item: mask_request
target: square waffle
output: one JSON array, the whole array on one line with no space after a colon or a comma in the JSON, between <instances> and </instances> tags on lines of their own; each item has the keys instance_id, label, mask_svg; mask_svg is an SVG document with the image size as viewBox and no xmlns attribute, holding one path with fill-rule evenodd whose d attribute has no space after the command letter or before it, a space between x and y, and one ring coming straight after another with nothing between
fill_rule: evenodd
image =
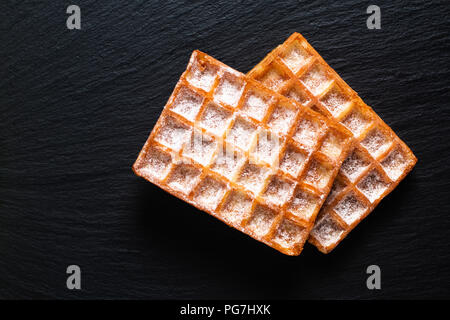
<instances>
[{"instance_id":1,"label":"square waffle","mask_svg":"<svg viewBox=\"0 0 450 320\"><path fill-rule=\"evenodd\" d=\"M182 75L150 135L133 166L135 173L173 195L214 216L227 224L288 255L299 255L307 239L317 214L331 189L332 183L350 147L351 134L345 127L266 88L258 82L240 73L199 51L193 51L187 69Z\"/></svg>"},{"instance_id":2,"label":"square waffle","mask_svg":"<svg viewBox=\"0 0 450 320\"><path fill-rule=\"evenodd\" d=\"M297 102L306 107L316 111L328 118L336 120L348 128L353 134L353 145L337 176L331 192L320 211L309 239L320 251L327 253L334 249L343 238L363 219L374 209L383 198L391 192L416 164L417 159L408 147L392 130L339 76L299 33L293 33L287 41L272 51L255 67L249 72L248 76L258 81L267 87Z\"/></svg>"}]
</instances>

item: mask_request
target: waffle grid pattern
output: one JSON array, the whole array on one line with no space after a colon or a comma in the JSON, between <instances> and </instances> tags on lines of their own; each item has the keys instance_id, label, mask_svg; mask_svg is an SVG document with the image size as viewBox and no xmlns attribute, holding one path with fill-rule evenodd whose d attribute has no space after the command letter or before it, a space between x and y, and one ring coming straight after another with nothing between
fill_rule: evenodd
<instances>
[{"instance_id":1,"label":"waffle grid pattern","mask_svg":"<svg viewBox=\"0 0 450 320\"><path fill-rule=\"evenodd\" d=\"M341 125L270 90L253 80L199 51L194 51L187 69L180 79L133 167L135 173L174 195L262 242L286 254L296 255L300 253L312 227L316 216L331 188L332 183L350 147L351 133Z\"/></svg>"},{"instance_id":2,"label":"waffle grid pattern","mask_svg":"<svg viewBox=\"0 0 450 320\"><path fill-rule=\"evenodd\" d=\"M332 190L320 212L308 240L321 251L327 253L334 249L356 225L368 215L386 195L390 193L415 165L417 159L407 146L384 122L339 76L299 33L294 33L287 41L275 49L247 75L279 93L346 126L353 133L353 145L347 159L345 160L333 185Z\"/></svg>"}]
</instances>

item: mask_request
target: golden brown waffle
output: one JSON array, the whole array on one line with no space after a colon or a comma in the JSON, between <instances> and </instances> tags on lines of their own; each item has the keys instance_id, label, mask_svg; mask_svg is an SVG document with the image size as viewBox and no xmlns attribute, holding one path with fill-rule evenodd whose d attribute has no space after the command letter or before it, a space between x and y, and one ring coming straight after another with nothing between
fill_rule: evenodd
<instances>
[{"instance_id":1,"label":"golden brown waffle","mask_svg":"<svg viewBox=\"0 0 450 320\"><path fill-rule=\"evenodd\" d=\"M363 219L369 214L386 195L390 193L415 165L417 159L408 147L350 87L339 76L299 33L293 33L288 40L270 53L253 69L249 72L248 76L259 81L267 87L320 113L343 124L354 134L354 145L343 165L336 179L331 192L319 214L309 239L321 252L328 253Z\"/></svg>"},{"instance_id":2,"label":"golden brown waffle","mask_svg":"<svg viewBox=\"0 0 450 320\"><path fill-rule=\"evenodd\" d=\"M186 71L182 75L149 137L133 166L135 173L181 199L210 214L256 239L288 255L300 254L318 212L331 188L332 183L348 151L351 133L341 125L270 90L253 80L199 51L194 51Z\"/></svg>"}]
</instances>

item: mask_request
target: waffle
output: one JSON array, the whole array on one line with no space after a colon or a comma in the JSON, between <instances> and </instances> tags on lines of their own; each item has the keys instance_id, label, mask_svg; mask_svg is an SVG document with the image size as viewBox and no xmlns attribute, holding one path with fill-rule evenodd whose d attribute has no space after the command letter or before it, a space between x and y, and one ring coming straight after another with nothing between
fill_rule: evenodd
<instances>
[{"instance_id":1,"label":"waffle","mask_svg":"<svg viewBox=\"0 0 450 320\"><path fill-rule=\"evenodd\" d=\"M299 255L307 239L317 214L331 189L332 183L350 147L351 134L345 127L266 88L262 85L201 52L194 50L187 68L178 82L161 115L133 166L134 172L173 195L214 216L227 224L288 255Z\"/></svg>"},{"instance_id":2,"label":"waffle","mask_svg":"<svg viewBox=\"0 0 450 320\"><path fill-rule=\"evenodd\" d=\"M409 148L357 94L349 87L300 34L294 33L287 41L272 51L254 68L249 72L248 76L259 81L267 87L305 106L341 123L353 133L353 146L342 166L333 185L332 190L320 211L309 239L320 251L327 253L334 249L343 238L378 205L381 200L392 191L414 166L417 160Z\"/></svg>"}]
</instances>

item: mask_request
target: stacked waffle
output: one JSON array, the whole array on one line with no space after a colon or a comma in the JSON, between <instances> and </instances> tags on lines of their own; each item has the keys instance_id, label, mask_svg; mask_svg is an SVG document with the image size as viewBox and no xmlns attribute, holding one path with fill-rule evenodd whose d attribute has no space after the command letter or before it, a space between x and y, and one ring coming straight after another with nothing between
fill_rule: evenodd
<instances>
[{"instance_id":1,"label":"stacked waffle","mask_svg":"<svg viewBox=\"0 0 450 320\"><path fill-rule=\"evenodd\" d=\"M135 173L177 197L214 216L231 226L288 255L299 255L307 239L323 252L329 252L397 185L414 166L416 159L410 150L392 131L323 60L301 35L293 34L287 41L272 52L247 75L240 73L199 51L194 51L186 70L181 77L133 167Z\"/></svg>"}]
</instances>

